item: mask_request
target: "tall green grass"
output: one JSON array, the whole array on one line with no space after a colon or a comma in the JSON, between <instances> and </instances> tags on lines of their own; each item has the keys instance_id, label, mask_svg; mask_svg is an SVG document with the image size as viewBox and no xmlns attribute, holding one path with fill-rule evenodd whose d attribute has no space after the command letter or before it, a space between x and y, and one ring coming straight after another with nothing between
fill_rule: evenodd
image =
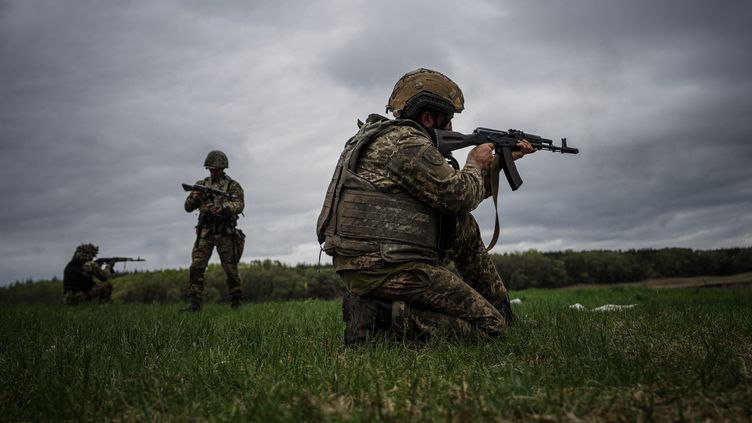
<instances>
[{"instance_id":1,"label":"tall green grass","mask_svg":"<svg viewBox=\"0 0 752 423\"><path fill-rule=\"evenodd\" d=\"M353 350L340 346L343 327L339 302L309 301L247 305L236 313L225 306L209 305L199 314L179 314L176 307L160 305L20 306L0 308L0 421L337 421L346 420L431 421L516 420L563 421L586 420L628 421L723 420L752 420L752 290L604 290L576 291L523 291L517 294L524 304L513 306L518 315L540 321L538 330L513 328L504 340L453 343L439 338L425 343L377 341ZM634 309L614 313L576 312L567 307L577 301L589 308L607 303L638 303Z\"/></svg>"}]
</instances>

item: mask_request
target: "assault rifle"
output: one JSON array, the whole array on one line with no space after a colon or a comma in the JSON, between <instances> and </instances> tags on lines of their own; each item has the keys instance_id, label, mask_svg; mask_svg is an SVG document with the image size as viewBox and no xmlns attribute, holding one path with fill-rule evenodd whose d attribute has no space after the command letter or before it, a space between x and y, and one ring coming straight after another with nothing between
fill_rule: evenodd
<instances>
[{"instance_id":1,"label":"assault rifle","mask_svg":"<svg viewBox=\"0 0 752 423\"><path fill-rule=\"evenodd\" d=\"M518 172L511 152L517 148L516 144L522 140L526 140L536 149L571 154L579 154L578 148L567 147L566 138L562 138L562 146L554 145L552 140L543 138L537 135L526 133L522 131L511 129L504 131L485 128L476 128L472 134L465 135L458 132L434 129L438 149L442 154L459 167L451 152L465 147L490 143L494 145L495 153L501 157L500 165L512 190L517 190L523 182ZM496 212L496 217L494 233L492 239L486 249L491 250L498 240L500 232L497 197L498 193L498 173L493 173L491 180L492 193Z\"/></svg>"},{"instance_id":2,"label":"assault rifle","mask_svg":"<svg viewBox=\"0 0 752 423\"><path fill-rule=\"evenodd\" d=\"M554 145L552 140L543 138L536 135L513 129L506 131L484 128L476 128L472 133L467 135L457 132L434 129L436 136L437 146L442 155L446 156L453 151L467 147L489 143L494 145L495 153L501 156L501 166L512 190L517 190L523 182L518 172L511 153L516 147L517 141L526 140L536 149L571 154L579 154L578 148L567 147L566 138L562 138L562 146Z\"/></svg>"},{"instance_id":3,"label":"assault rifle","mask_svg":"<svg viewBox=\"0 0 752 423\"><path fill-rule=\"evenodd\" d=\"M236 200L240 198L235 195L231 194L224 191L220 190L210 187L202 185L197 184L193 185L182 183L183 191L195 191L203 193L208 195L212 200L212 197L222 197L226 198L230 200Z\"/></svg>"},{"instance_id":4,"label":"assault rifle","mask_svg":"<svg viewBox=\"0 0 752 423\"><path fill-rule=\"evenodd\" d=\"M125 257L104 257L95 259L96 264L110 263L114 264L120 262L138 262L146 260L139 257L135 258Z\"/></svg>"}]
</instances>

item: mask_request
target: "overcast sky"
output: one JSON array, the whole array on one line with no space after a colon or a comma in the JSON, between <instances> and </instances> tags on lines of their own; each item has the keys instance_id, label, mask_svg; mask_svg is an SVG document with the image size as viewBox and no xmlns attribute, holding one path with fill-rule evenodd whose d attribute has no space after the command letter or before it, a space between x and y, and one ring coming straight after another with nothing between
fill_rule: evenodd
<instances>
[{"instance_id":1,"label":"overcast sky","mask_svg":"<svg viewBox=\"0 0 752 423\"><path fill-rule=\"evenodd\" d=\"M201 164L209 150L222 149L230 158L229 174L243 185L246 195L245 216L239 222L248 237L243 261L268 258L294 264L318 261L315 222L340 149L368 113L382 113L394 83L404 73L420 66L440 70L464 90L467 110L454 118L454 129L466 133L479 126L520 129L557 140L563 136L582 152L576 156L539 152L516 163L525 184L515 193L504 185L500 200L502 236L494 252L685 247L704 249L752 245L752 2L742 1L573 0L569 1L229 1L0 1L0 283L60 276L75 247L84 241L100 245L100 254L146 257L142 269L187 268L197 215L184 212L181 182L192 183L208 174ZM494 209L488 200L475 213L487 242L493 231Z\"/></svg>"}]
</instances>

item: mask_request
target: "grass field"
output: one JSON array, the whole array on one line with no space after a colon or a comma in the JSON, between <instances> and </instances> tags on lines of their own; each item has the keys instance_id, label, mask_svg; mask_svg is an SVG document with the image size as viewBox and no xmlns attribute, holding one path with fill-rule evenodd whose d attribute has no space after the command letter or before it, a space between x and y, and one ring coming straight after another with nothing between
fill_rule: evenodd
<instances>
[{"instance_id":1,"label":"grass field","mask_svg":"<svg viewBox=\"0 0 752 423\"><path fill-rule=\"evenodd\" d=\"M504 340L454 343L439 338L426 343L375 342L358 349L341 348L342 323L339 302L314 301L247 305L236 313L225 306L211 305L197 315L178 314L176 305L123 305L0 307L0 421L372 421L682 421L750 421L752 413L752 290L714 289L605 289L599 290L522 291L513 295L524 302L513 307L518 315L539 320L541 327L536 330L513 329ZM638 304L633 310L605 313L574 311L567 307L576 302L590 308L607 303Z\"/></svg>"}]
</instances>

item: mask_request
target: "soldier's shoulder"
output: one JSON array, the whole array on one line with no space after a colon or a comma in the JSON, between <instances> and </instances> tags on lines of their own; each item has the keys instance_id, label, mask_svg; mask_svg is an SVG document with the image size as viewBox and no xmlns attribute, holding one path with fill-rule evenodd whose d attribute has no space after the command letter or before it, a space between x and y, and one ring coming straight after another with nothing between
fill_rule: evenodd
<instances>
[{"instance_id":1,"label":"soldier's shoulder","mask_svg":"<svg viewBox=\"0 0 752 423\"><path fill-rule=\"evenodd\" d=\"M426 145L433 144L427 132L415 122L411 120L401 119L391 120L384 118L380 120L373 120L369 117L367 123L361 127L360 132L353 138L356 140L369 140L370 145L369 150L391 150L404 148L405 146Z\"/></svg>"},{"instance_id":2,"label":"soldier's shoulder","mask_svg":"<svg viewBox=\"0 0 752 423\"><path fill-rule=\"evenodd\" d=\"M228 183L227 187L228 191L238 190L242 190L243 189L241 184L236 180L235 180L228 175L225 175L228 181Z\"/></svg>"},{"instance_id":3,"label":"soldier's shoulder","mask_svg":"<svg viewBox=\"0 0 752 423\"><path fill-rule=\"evenodd\" d=\"M401 144L431 144L432 142L427 132L412 121L402 121L392 127L383 134L382 137L392 140L394 142Z\"/></svg>"},{"instance_id":4,"label":"soldier's shoulder","mask_svg":"<svg viewBox=\"0 0 752 423\"><path fill-rule=\"evenodd\" d=\"M225 174L225 176L227 179L229 184L235 184L240 185L240 183L236 180L229 176L230 175Z\"/></svg>"}]
</instances>

